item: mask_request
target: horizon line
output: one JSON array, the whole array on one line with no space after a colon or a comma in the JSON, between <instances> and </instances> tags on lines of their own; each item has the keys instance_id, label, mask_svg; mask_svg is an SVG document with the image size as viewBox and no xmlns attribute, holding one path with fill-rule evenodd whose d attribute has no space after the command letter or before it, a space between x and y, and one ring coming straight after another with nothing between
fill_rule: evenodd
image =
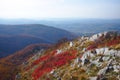
<instances>
[{"instance_id":1,"label":"horizon line","mask_svg":"<svg viewBox=\"0 0 120 80\"><path fill-rule=\"evenodd\" d=\"M0 20L64 20L62 19L67 20L69 19L70 20L120 20L120 18L0 18Z\"/></svg>"}]
</instances>

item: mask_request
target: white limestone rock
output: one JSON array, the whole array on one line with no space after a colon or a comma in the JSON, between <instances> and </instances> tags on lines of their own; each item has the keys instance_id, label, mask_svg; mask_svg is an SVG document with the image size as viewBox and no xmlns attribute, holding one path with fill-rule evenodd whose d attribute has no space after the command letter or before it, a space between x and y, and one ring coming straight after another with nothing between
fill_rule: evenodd
<instances>
[{"instance_id":1,"label":"white limestone rock","mask_svg":"<svg viewBox=\"0 0 120 80\"><path fill-rule=\"evenodd\" d=\"M119 72L120 66L118 65L114 65L113 67L115 72Z\"/></svg>"},{"instance_id":2,"label":"white limestone rock","mask_svg":"<svg viewBox=\"0 0 120 80\"><path fill-rule=\"evenodd\" d=\"M71 48L73 46L73 42L70 42L69 45Z\"/></svg>"},{"instance_id":3,"label":"white limestone rock","mask_svg":"<svg viewBox=\"0 0 120 80\"><path fill-rule=\"evenodd\" d=\"M98 72L97 76L98 75L104 74L103 75L106 73L107 67L106 67L102 69Z\"/></svg>"},{"instance_id":4,"label":"white limestone rock","mask_svg":"<svg viewBox=\"0 0 120 80\"><path fill-rule=\"evenodd\" d=\"M56 54L59 54L63 51L58 49L55 51L57 51Z\"/></svg>"},{"instance_id":5,"label":"white limestone rock","mask_svg":"<svg viewBox=\"0 0 120 80\"><path fill-rule=\"evenodd\" d=\"M89 77L89 80L97 80L97 77Z\"/></svg>"},{"instance_id":6,"label":"white limestone rock","mask_svg":"<svg viewBox=\"0 0 120 80\"><path fill-rule=\"evenodd\" d=\"M100 49L96 49L97 54L105 54L106 52L106 56L108 51L109 51L108 48L98 48Z\"/></svg>"},{"instance_id":7,"label":"white limestone rock","mask_svg":"<svg viewBox=\"0 0 120 80\"><path fill-rule=\"evenodd\" d=\"M110 56L105 57L101 58L104 60L102 61L108 61L110 58Z\"/></svg>"},{"instance_id":8,"label":"white limestone rock","mask_svg":"<svg viewBox=\"0 0 120 80\"><path fill-rule=\"evenodd\" d=\"M50 74L54 74L54 68L50 73Z\"/></svg>"}]
</instances>

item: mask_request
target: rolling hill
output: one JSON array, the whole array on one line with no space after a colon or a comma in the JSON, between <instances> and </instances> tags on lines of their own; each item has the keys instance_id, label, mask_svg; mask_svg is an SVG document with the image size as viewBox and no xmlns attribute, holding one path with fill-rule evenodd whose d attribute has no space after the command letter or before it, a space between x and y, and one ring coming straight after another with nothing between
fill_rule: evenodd
<instances>
[{"instance_id":1,"label":"rolling hill","mask_svg":"<svg viewBox=\"0 0 120 80\"><path fill-rule=\"evenodd\" d=\"M22 25L0 25L0 57L4 57L9 55L19 50L20 50L29 45L31 44L50 43L48 44L52 43L51 44L55 43L59 40L63 38L65 38L72 39L76 37L74 34L65 30L60 29L44 25L38 24L26 24Z\"/></svg>"},{"instance_id":2,"label":"rolling hill","mask_svg":"<svg viewBox=\"0 0 120 80\"><path fill-rule=\"evenodd\" d=\"M24 48L25 47L31 44L40 43L47 43L45 44L49 43L50 43L50 42L43 40L42 39L30 36L19 35L17 36L11 36L7 37L3 36L0 36L0 49L1 53L0 57L8 56L8 55L13 53Z\"/></svg>"}]
</instances>

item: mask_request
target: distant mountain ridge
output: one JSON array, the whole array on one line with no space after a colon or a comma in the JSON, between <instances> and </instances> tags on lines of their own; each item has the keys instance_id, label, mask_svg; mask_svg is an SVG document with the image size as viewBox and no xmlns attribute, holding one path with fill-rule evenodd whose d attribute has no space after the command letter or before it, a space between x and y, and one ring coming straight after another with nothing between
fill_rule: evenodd
<instances>
[{"instance_id":1,"label":"distant mountain ridge","mask_svg":"<svg viewBox=\"0 0 120 80\"><path fill-rule=\"evenodd\" d=\"M75 18L77 19L52 19L42 20L38 20L22 19L0 19L0 24L12 24L10 25L15 24L45 24L50 26L54 26L54 27L62 29L67 30L76 34L80 36L84 35L88 35L89 36L100 32L109 31L116 30L120 31L120 19L88 19L90 18L86 19L79 19Z\"/></svg>"},{"instance_id":2,"label":"distant mountain ridge","mask_svg":"<svg viewBox=\"0 0 120 80\"><path fill-rule=\"evenodd\" d=\"M61 29L50 26L39 24L30 24L16 25L2 25L1 23L0 28L0 35L22 35L20 34L30 35L41 38L42 39L49 39L47 40L51 39L49 40L54 43L56 41L64 37L68 37L66 38L70 39L76 36L75 35L75 34L72 33L68 31ZM48 34L49 32L49 36Z\"/></svg>"},{"instance_id":3,"label":"distant mountain ridge","mask_svg":"<svg viewBox=\"0 0 120 80\"><path fill-rule=\"evenodd\" d=\"M63 38L65 38L72 39L76 37L77 36L72 33L68 31L61 29L55 28L53 27L40 24L31 24L15 25L6 25L0 24L0 55L1 53L0 57L3 57L13 53L17 51L18 50L20 50L29 45L31 44L50 43L48 44L52 43L51 44L55 43L59 40Z\"/></svg>"},{"instance_id":4,"label":"distant mountain ridge","mask_svg":"<svg viewBox=\"0 0 120 80\"><path fill-rule=\"evenodd\" d=\"M86 36L91 36L91 35L106 31L120 31L120 20L82 20L84 21L80 20L82 21L77 20L79 21L74 22L76 21L67 21L63 22L65 21L57 22L57 21L53 23L49 23L47 24L53 26L57 27L57 26L62 29L69 30L67 31L73 32L81 36L85 35Z\"/></svg>"}]
</instances>

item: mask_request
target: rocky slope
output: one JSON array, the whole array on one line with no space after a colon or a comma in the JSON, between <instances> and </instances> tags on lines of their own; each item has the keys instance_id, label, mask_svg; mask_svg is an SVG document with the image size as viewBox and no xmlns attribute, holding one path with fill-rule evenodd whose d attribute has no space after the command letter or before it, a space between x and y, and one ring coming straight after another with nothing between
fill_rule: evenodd
<instances>
[{"instance_id":1,"label":"rocky slope","mask_svg":"<svg viewBox=\"0 0 120 80\"><path fill-rule=\"evenodd\" d=\"M15 75L16 80L120 80L120 34L117 32L103 32L105 33L100 33L92 36L90 37L81 37L69 42L66 42L44 51L45 50L43 50L39 52L34 56L29 59L29 60L25 62L20 66L21 70L16 76Z\"/></svg>"}]
</instances>

